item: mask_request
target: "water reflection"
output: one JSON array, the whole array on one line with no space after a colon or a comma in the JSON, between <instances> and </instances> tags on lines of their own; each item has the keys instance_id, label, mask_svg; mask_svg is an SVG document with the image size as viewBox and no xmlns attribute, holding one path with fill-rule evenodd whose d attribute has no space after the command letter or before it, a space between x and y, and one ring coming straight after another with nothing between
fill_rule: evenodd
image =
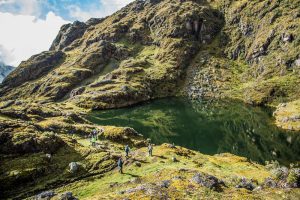
<instances>
[{"instance_id":1,"label":"water reflection","mask_svg":"<svg viewBox=\"0 0 300 200\"><path fill-rule=\"evenodd\" d=\"M88 118L93 122L102 125L106 125L127 126L132 127L145 136L151 138L153 142L158 144L165 143L173 143L196 150L206 154L214 154L218 153L229 152L246 157L259 162L263 162L267 160L277 160L282 163L286 164L300 160L300 133L289 132L278 129L274 124L274 119L272 119L270 110L266 108L256 107L252 107L239 102L229 101L211 101L193 102L179 98L169 98L146 103L135 107L113 110L92 112Z\"/></svg>"}]
</instances>

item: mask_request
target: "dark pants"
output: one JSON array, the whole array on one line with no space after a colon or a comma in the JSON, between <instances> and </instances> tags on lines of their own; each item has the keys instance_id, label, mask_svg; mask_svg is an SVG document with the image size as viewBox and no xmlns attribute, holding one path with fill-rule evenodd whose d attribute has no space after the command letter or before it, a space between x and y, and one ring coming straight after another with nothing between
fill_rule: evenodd
<instances>
[{"instance_id":1,"label":"dark pants","mask_svg":"<svg viewBox=\"0 0 300 200\"><path fill-rule=\"evenodd\" d=\"M126 157L130 156L129 155L129 151L126 151Z\"/></svg>"},{"instance_id":2,"label":"dark pants","mask_svg":"<svg viewBox=\"0 0 300 200\"><path fill-rule=\"evenodd\" d=\"M148 152L150 157L151 155L152 157L152 150L150 150Z\"/></svg>"}]
</instances>

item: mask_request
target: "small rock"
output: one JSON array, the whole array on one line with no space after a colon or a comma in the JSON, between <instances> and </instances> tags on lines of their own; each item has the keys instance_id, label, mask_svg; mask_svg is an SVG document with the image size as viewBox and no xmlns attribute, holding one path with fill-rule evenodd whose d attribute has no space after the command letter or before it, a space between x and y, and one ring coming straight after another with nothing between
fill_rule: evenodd
<instances>
[{"instance_id":1,"label":"small rock","mask_svg":"<svg viewBox=\"0 0 300 200\"><path fill-rule=\"evenodd\" d=\"M262 186L259 186L254 189L252 190L255 191L261 191L263 189Z\"/></svg>"},{"instance_id":2,"label":"small rock","mask_svg":"<svg viewBox=\"0 0 300 200\"><path fill-rule=\"evenodd\" d=\"M135 164L137 167L141 167L141 163L139 162L135 162Z\"/></svg>"},{"instance_id":3,"label":"small rock","mask_svg":"<svg viewBox=\"0 0 300 200\"><path fill-rule=\"evenodd\" d=\"M160 187L168 188L171 184L171 181L169 180L165 180L161 182Z\"/></svg>"},{"instance_id":4,"label":"small rock","mask_svg":"<svg viewBox=\"0 0 300 200\"><path fill-rule=\"evenodd\" d=\"M252 191L255 187L252 182L252 181L245 179L247 178L242 178L239 183L234 187L239 188L244 188L248 190L251 190Z\"/></svg>"},{"instance_id":5,"label":"small rock","mask_svg":"<svg viewBox=\"0 0 300 200\"><path fill-rule=\"evenodd\" d=\"M46 200L51 199L54 195L55 197L55 192L53 191L46 191L44 192L43 192L39 194L34 198L37 200Z\"/></svg>"},{"instance_id":6,"label":"small rock","mask_svg":"<svg viewBox=\"0 0 300 200\"><path fill-rule=\"evenodd\" d=\"M285 122L284 123L289 121L289 118L287 117L283 117L285 118L282 118L281 122Z\"/></svg>"},{"instance_id":7,"label":"small rock","mask_svg":"<svg viewBox=\"0 0 300 200\"><path fill-rule=\"evenodd\" d=\"M177 157L172 157L172 161L174 162L178 162L179 161L175 158Z\"/></svg>"},{"instance_id":8,"label":"small rock","mask_svg":"<svg viewBox=\"0 0 300 200\"><path fill-rule=\"evenodd\" d=\"M71 169L69 169L71 173L73 173L77 172L77 171L79 167L77 162L72 162L69 164L69 168Z\"/></svg>"},{"instance_id":9,"label":"small rock","mask_svg":"<svg viewBox=\"0 0 300 200\"><path fill-rule=\"evenodd\" d=\"M267 187L274 188L277 186L276 182L273 180L275 179L273 179L269 177L270 178L266 178L263 185Z\"/></svg>"},{"instance_id":10,"label":"small rock","mask_svg":"<svg viewBox=\"0 0 300 200\"><path fill-rule=\"evenodd\" d=\"M183 180L184 178L180 176L175 176L171 179L174 180Z\"/></svg>"},{"instance_id":11,"label":"small rock","mask_svg":"<svg viewBox=\"0 0 300 200\"><path fill-rule=\"evenodd\" d=\"M44 155L46 156L46 158L50 160L52 157L52 156L53 155L49 154Z\"/></svg>"},{"instance_id":12,"label":"small rock","mask_svg":"<svg viewBox=\"0 0 300 200\"><path fill-rule=\"evenodd\" d=\"M294 61L296 62L294 62L297 67L300 67L300 58L296 60Z\"/></svg>"},{"instance_id":13,"label":"small rock","mask_svg":"<svg viewBox=\"0 0 300 200\"><path fill-rule=\"evenodd\" d=\"M116 182L112 183L111 184L110 182L109 187L112 188L118 185L118 183Z\"/></svg>"},{"instance_id":14,"label":"small rock","mask_svg":"<svg viewBox=\"0 0 300 200\"><path fill-rule=\"evenodd\" d=\"M291 145L292 141L292 137L290 136L288 137L286 138L288 139L286 139L288 143L290 143Z\"/></svg>"},{"instance_id":15,"label":"small rock","mask_svg":"<svg viewBox=\"0 0 300 200\"><path fill-rule=\"evenodd\" d=\"M284 42L292 42L294 38L292 34L284 33L282 36L283 43Z\"/></svg>"},{"instance_id":16,"label":"small rock","mask_svg":"<svg viewBox=\"0 0 300 200\"><path fill-rule=\"evenodd\" d=\"M283 103L278 106L282 107L286 107L288 105L285 103Z\"/></svg>"},{"instance_id":17,"label":"small rock","mask_svg":"<svg viewBox=\"0 0 300 200\"><path fill-rule=\"evenodd\" d=\"M225 183L221 180L211 175L207 175L200 173L198 173L193 176L192 181L197 183L198 184L202 186L204 186L210 189L215 190L219 190L222 188L220 187L225 185Z\"/></svg>"},{"instance_id":18,"label":"small rock","mask_svg":"<svg viewBox=\"0 0 300 200\"><path fill-rule=\"evenodd\" d=\"M61 193L60 200L77 200L77 198L73 197L73 196L72 192L66 192L62 194Z\"/></svg>"}]
</instances>

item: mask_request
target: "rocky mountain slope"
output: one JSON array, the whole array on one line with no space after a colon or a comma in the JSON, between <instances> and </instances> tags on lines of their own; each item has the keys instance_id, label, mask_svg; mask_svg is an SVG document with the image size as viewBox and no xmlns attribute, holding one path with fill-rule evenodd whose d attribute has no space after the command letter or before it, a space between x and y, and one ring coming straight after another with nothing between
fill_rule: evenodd
<instances>
[{"instance_id":1,"label":"rocky mountain slope","mask_svg":"<svg viewBox=\"0 0 300 200\"><path fill-rule=\"evenodd\" d=\"M279 105L275 115L279 126L295 130L300 129L299 107L300 91L300 54L300 0L255 0L251 1L243 0L141 0L135 1L109 17L64 25L48 51L33 56L24 62L6 78L0 86L0 181L0 187L2 198L25 198L46 190L57 192L74 191L75 195L87 199L136 197L169 198L196 198L200 195L209 198L280 198L297 199L300 189L291 189L286 193L285 188L299 188L300 172L295 169L282 168L276 163L268 168L231 154L208 156L179 147L165 145L157 146L156 158L145 158L144 147L147 143L140 135L130 128L98 127L85 120L86 113L91 109L100 109L124 107L144 101L167 96L183 95L194 99L209 98L235 98L256 105ZM129 143L134 151L133 156L124 163L130 170L126 176L117 175L113 170L125 143ZM97 147L89 146L86 137L95 128L101 128L105 130ZM71 162L76 162L79 169L74 173L68 169ZM50 162L46 154L52 154Z\"/></svg>"},{"instance_id":2,"label":"rocky mountain slope","mask_svg":"<svg viewBox=\"0 0 300 200\"><path fill-rule=\"evenodd\" d=\"M12 71L14 70L14 67L5 65L4 63L0 62L0 84L6 76Z\"/></svg>"},{"instance_id":3,"label":"rocky mountain slope","mask_svg":"<svg viewBox=\"0 0 300 200\"><path fill-rule=\"evenodd\" d=\"M244 0L234 1L212 1L196 0L194 1L136 1L109 17L102 19L91 19L85 23L80 22L64 25L48 51L32 57L27 61L23 62L15 72L5 79L0 89L0 93L3 99L7 100L16 98L57 101L63 100L84 108L98 109L120 107L126 106L150 99L181 94L196 98L210 97L217 98L227 97L240 99L248 103L261 105L266 104L274 105L299 99L299 79L300 58L299 53L299 0L293 1L253 1L249 2Z\"/></svg>"}]
</instances>

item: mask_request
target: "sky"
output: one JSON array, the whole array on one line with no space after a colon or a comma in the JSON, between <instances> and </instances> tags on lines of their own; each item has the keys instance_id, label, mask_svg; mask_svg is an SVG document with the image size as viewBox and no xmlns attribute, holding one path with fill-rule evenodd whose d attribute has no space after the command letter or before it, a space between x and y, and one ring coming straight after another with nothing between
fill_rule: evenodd
<instances>
[{"instance_id":1,"label":"sky","mask_svg":"<svg viewBox=\"0 0 300 200\"><path fill-rule=\"evenodd\" d=\"M26 60L31 56L39 53L48 50L60 29L63 24L70 23L76 20L82 21L86 21L90 18L94 17L99 18L109 15L133 1L134 0L0 0L0 62L17 67L21 61Z\"/></svg>"}]
</instances>

